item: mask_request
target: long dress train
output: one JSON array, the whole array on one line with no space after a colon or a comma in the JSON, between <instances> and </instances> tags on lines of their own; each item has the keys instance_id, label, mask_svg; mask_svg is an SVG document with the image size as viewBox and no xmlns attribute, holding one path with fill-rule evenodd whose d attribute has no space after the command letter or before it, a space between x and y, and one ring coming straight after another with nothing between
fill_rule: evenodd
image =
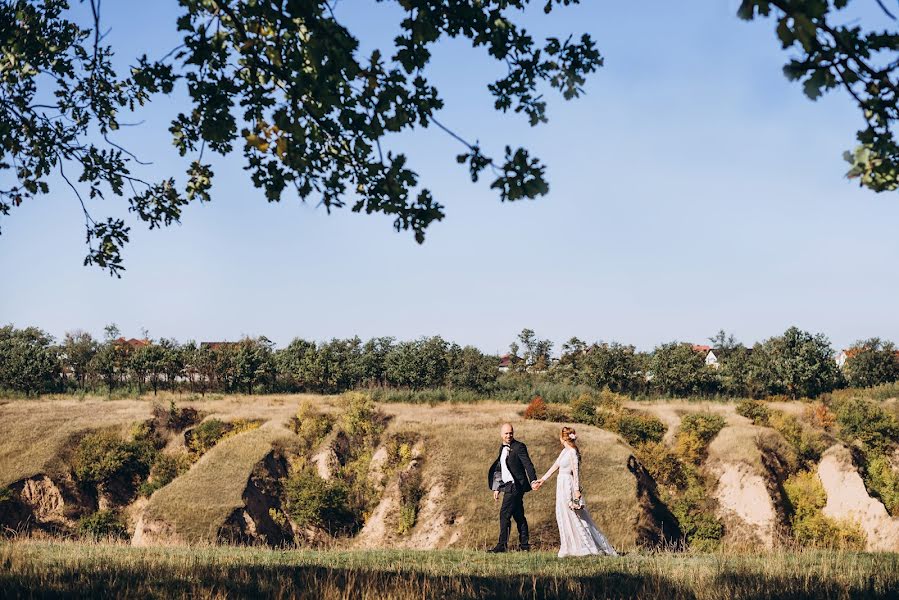
<instances>
[{"instance_id":1,"label":"long dress train","mask_svg":"<svg viewBox=\"0 0 899 600\"><path fill-rule=\"evenodd\" d=\"M616 555L618 554L595 524L585 506L574 510L569 506L575 491L580 489L579 478L579 462L576 450L570 447L565 447L553 465L541 479L545 482L557 469L559 472L556 491L556 515L560 538L560 548L558 556Z\"/></svg>"}]
</instances>

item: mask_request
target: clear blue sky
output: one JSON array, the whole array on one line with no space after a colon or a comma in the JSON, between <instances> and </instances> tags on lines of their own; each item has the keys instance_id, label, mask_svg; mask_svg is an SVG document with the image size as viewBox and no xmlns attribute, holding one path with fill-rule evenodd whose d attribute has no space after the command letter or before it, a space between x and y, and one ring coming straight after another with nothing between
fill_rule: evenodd
<instances>
[{"instance_id":1,"label":"clear blue sky","mask_svg":"<svg viewBox=\"0 0 899 600\"><path fill-rule=\"evenodd\" d=\"M214 202L186 210L181 225L152 233L135 224L125 254L127 271L121 281L81 264L85 250L80 207L68 189L56 184L50 195L17 209L0 223L0 323L40 326L58 337L77 327L100 335L104 324L115 321L126 335L208 340L265 334L282 346L295 336L318 340L335 337L390 335L405 339L433 333L492 352L504 350L524 326L560 344L570 337L631 343L645 350L672 339L700 342L723 327L750 345L794 325L828 335L836 348L872 335L899 341L897 258L899 254L899 196L873 194L844 179L843 150L851 147L861 118L845 97L834 93L812 104L780 72L787 55L779 49L771 21L743 22L735 18L737 0L585 2L529 24L535 34L588 31L595 37L607 63L589 82L586 96L570 103L551 95L548 124L531 130L522 116L495 114L486 87L500 68L457 41L436 48L432 74L447 103L440 119L491 151L508 144L528 146L548 164L551 193L540 200L503 205L485 183L472 184L453 157L462 149L441 131L424 131L394 141L446 209L447 218L430 229L426 243L419 247L408 233L394 233L389 218L326 212L288 197L278 205L268 205L243 172L241 155L215 161ZM108 39L123 60L143 52L159 56L175 45L176 1L139 2L104 2ZM185 167L169 144L168 121L186 105L180 93L140 113L144 126L126 130L117 138L155 164L142 173L148 177L181 176ZM396 15L390 7L363 0L342 0L336 13L370 47L393 38ZM94 202L95 217L120 213L122 201Z\"/></svg>"}]
</instances>

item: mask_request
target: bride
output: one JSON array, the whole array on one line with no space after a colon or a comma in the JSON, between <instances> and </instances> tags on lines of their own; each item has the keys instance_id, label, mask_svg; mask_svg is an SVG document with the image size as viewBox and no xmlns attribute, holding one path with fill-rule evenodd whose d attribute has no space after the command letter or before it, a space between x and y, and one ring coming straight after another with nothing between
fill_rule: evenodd
<instances>
[{"instance_id":1,"label":"bride","mask_svg":"<svg viewBox=\"0 0 899 600\"><path fill-rule=\"evenodd\" d=\"M608 555L617 555L615 550L596 526L586 508L581 492L579 478L580 452L576 444L577 435L574 429L566 426L561 428L560 438L563 448L558 458L544 476L536 481L540 487L555 471L559 470L556 491L556 516L559 530L561 546L558 555L559 557L603 554Z\"/></svg>"}]
</instances>

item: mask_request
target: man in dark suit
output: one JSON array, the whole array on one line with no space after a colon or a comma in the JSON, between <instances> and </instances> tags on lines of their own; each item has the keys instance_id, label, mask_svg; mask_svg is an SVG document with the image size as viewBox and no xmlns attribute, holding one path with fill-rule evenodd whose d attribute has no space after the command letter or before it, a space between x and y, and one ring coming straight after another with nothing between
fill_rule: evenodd
<instances>
[{"instance_id":1,"label":"man in dark suit","mask_svg":"<svg viewBox=\"0 0 899 600\"><path fill-rule=\"evenodd\" d=\"M504 493L500 511L500 529L498 544L487 552L506 552L511 526L511 518L515 520L519 535L519 550L528 551L530 547L527 521L524 514L523 495L538 486L534 486L537 478L535 469L529 457L526 445L514 439L514 431L511 424L506 423L501 426L502 444L498 458L491 466L488 475L488 484L493 492L494 501L498 500L500 492Z\"/></svg>"}]
</instances>

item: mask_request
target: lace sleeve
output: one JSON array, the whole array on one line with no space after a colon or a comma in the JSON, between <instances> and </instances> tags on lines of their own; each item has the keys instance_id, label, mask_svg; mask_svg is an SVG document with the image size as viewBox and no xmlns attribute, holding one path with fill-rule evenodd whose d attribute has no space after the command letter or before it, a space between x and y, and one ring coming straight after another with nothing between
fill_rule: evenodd
<instances>
[{"instance_id":1,"label":"lace sleeve","mask_svg":"<svg viewBox=\"0 0 899 600\"><path fill-rule=\"evenodd\" d=\"M578 491L582 488L580 486L579 475L579 466L580 461L576 451L572 449L571 452L575 455L572 458L572 467L573 489Z\"/></svg>"},{"instance_id":2,"label":"lace sleeve","mask_svg":"<svg viewBox=\"0 0 899 600\"><path fill-rule=\"evenodd\" d=\"M555 471L559 469L561 458L561 453L560 455L553 464L547 472L540 479L544 481L548 479Z\"/></svg>"}]
</instances>

